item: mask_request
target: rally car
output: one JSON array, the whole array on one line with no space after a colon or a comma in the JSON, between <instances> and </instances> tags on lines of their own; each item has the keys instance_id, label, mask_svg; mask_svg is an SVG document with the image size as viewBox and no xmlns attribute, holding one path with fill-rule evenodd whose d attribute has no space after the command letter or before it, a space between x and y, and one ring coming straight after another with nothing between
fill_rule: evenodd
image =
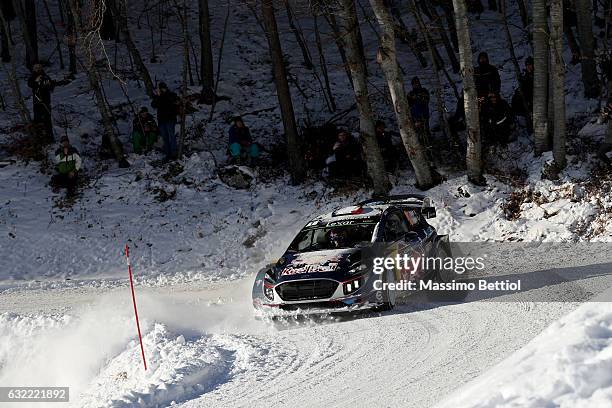
<instances>
[{"instance_id":1,"label":"rally car","mask_svg":"<svg viewBox=\"0 0 612 408\"><path fill-rule=\"evenodd\" d=\"M258 272L252 290L253 305L258 310L310 310L314 309L349 310L361 309L388 310L394 308L398 291L389 289L389 283L430 279L444 280L439 271L423 268L387 269L381 273L379 269L375 274L373 259L402 256L417 257L450 257L448 236L439 234L426 220L436 216L436 211L429 198L422 195L411 194L369 200L316 217L305 225L279 260ZM382 289L381 281L388 283Z\"/></svg>"}]
</instances>

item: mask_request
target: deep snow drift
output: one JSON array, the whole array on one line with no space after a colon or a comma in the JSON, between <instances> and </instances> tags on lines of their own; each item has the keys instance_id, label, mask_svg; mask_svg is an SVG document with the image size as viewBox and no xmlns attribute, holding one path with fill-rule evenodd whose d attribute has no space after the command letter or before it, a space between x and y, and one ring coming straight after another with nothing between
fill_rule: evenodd
<instances>
[{"instance_id":1,"label":"deep snow drift","mask_svg":"<svg viewBox=\"0 0 612 408\"><path fill-rule=\"evenodd\" d=\"M500 364L482 374L479 378L452 395L435 408L455 407L459 406L467 408L531 408L550 407L568 408L609 407L612 399L612 304L606 303L588 303L554 323L523 348Z\"/></svg>"}]
</instances>

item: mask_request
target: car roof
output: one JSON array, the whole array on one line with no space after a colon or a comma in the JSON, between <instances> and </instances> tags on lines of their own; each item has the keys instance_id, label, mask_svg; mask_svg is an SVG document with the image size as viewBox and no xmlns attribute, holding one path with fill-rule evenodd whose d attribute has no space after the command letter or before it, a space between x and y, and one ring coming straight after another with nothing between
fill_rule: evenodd
<instances>
[{"instance_id":1,"label":"car roof","mask_svg":"<svg viewBox=\"0 0 612 408\"><path fill-rule=\"evenodd\" d=\"M371 222L378 222L383 213L391 207L406 208L420 208L424 205L425 196L417 194L410 194L406 195L399 195L376 199L372 199L360 202L355 205L336 209L332 212L320 215L316 217L307 223L306 227L325 226L330 226L340 222L357 223L370 221Z\"/></svg>"}]
</instances>

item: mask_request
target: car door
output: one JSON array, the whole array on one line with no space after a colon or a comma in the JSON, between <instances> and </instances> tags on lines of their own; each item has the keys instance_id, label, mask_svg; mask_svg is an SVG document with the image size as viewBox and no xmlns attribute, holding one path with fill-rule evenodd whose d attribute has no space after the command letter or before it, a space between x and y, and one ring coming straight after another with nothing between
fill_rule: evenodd
<instances>
[{"instance_id":1,"label":"car door","mask_svg":"<svg viewBox=\"0 0 612 408\"><path fill-rule=\"evenodd\" d=\"M421 257L422 246L421 244L422 240L418 234L411 230L407 220L403 213L399 210L393 210L386 217L384 230L385 234L385 241L390 243L391 247L393 248L391 256L399 255L403 258L404 255L408 255L411 259ZM415 268L408 265L407 267L396 270L396 279L400 280L412 280L416 278L420 275L420 267Z\"/></svg>"},{"instance_id":2,"label":"car door","mask_svg":"<svg viewBox=\"0 0 612 408\"><path fill-rule=\"evenodd\" d=\"M415 232L418 235L424 255L431 255L434 251L434 238L435 230L427 222L419 210L414 208L403 208L402 211L408 222L410 230Z\"/></svg>"}]
</instances>

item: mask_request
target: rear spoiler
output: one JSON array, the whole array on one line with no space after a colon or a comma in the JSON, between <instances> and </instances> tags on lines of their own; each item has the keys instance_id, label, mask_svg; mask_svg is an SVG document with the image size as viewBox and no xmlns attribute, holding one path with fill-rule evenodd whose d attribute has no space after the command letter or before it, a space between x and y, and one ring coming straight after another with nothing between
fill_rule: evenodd
<instances>
[{"instance_id":1,"label":"rear spoiler","mask_svg":"<svg viewBox=\"0 0 612 408\"><path fill-rule=\"evenodd\" d=\"M375 198L363 201L357 204L357 206L378 205L395 205L401 207L419 208L420 207L422 215L426 218L436 218L436 211L430 198L420 194L406 194L404 195L395 195L379 198Z\"/></svg>"}]
</instances>

